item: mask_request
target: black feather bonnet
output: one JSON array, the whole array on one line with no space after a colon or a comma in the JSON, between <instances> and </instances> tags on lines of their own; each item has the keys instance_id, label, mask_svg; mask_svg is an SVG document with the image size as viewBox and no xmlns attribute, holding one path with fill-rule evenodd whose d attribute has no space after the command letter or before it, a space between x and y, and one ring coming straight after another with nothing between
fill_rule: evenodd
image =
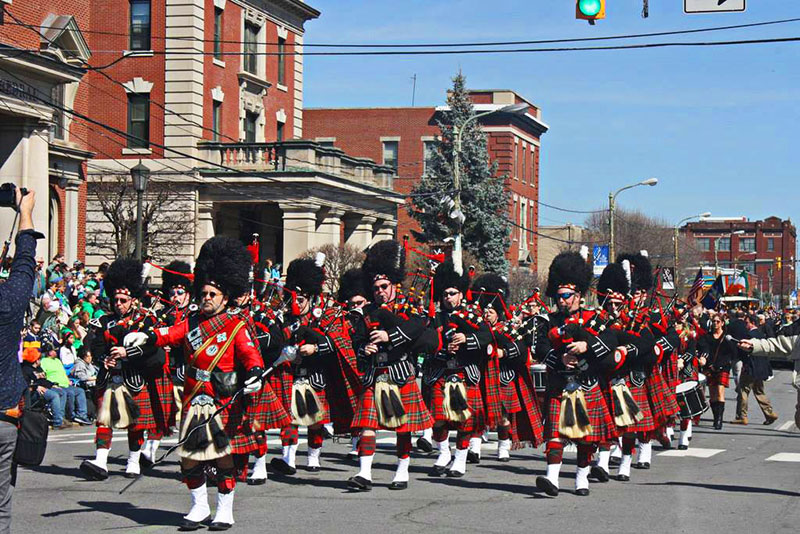
<instances>
[{"instance_id":1,"label":"black feather bonnet","mask_svg":"<svg viewBox=\"0 0 800 534\"><path fill-rule=\"evenodd\" d=\"M450 288L455 288L465 294L469 287L470 281L469 275L466 273L460 275L455 270L452 260L448 259L437 267L433 279L433 290L434 300L440 302L442 301L444 291Z\"/></svg>"},{"instance_id":2,"label":"black feather bonnet","mask_svg":"<svg viewBox=\"0 0 800 534\"><path fill-rule=\"evenodd\" d=\"M502 277L493 273L486 273L479 276L473 281L472 288L472 294L479 304L481 309L492 308L500 312L505 310L503 305L508 299L509 289L508 282Z\"/></svg>"},{"instance_id":3,"label":"black feather bonnet","mask_svg":"<svg viewBox=\"0 0 800 534\"><path fill-rule=\"evenodd\" d=\"M570 251L558 254L552 262L549 269L547 290L546 295L551 298L555 299L559 288L564 287L568 287L574 289L582 295L588 290L592 277L592 270L584 257L578 252Z\"/></svg>"},{"instance_id":4,"label":"black feather bonnet","mask_svg":"<svg viewBox=\"0 0 800 534\"><path fill-rule=\"evenodd\" d=\"M374 281L378 279L386 279L395 284L399 284L403 282L405 277L405 250L402 244L395 240L384 240L376 243L368 250L362 268L367 285L371 286Z\"/></svg>"},{"instance_id":5,"label":"black feather bonnet","mask_svg":"<svg viewBox=\"0 0 800 534\"><path fill-rule=\"evenodd\" d=\"M631 272L631 293L638 290L647 291L651 290L653 286L653 275L651 262L648 257L640 253L628 253L617 256L616 263L622 265L624 261L629 261Z\"/></svg>"},{"instance_id":6,"label":"black feather bonnet","mask_svg":"<svg viewBox=\"0 0 800 534\"><path fill-rule=\"evenodd\" d=\"M322 292L323 285L325 280L324 263L324 257L322 257L321 265L317 259L305 258L299 258L292 261L288 267L284 287L292 292L309 297L319 296Z\"/></svg>"},{"instance_id":7,"label":"black feather bonnet","mask_svg":"<svg viewBox=\"0 0 800 534\"><path fill-rule=\"evenodd\" d=\"M597 290L599 297L601 301L606 298L622 298L629 293L630 288L625 271L621 265L617 263L611 263L605 267L598 281Z\"/></svg>"},{"instance_id":8,"label":"black feather bonnet","mask_svg":"<svg viewBox=\"0 0 800 534\"><path fill-rule=\"evenodd\" d=\"M345 272L340 278L337 298L338 302L345 303L355 296L361 295L369 300L370 293L367 289L366 282L362 269L358 268L352 268Z\"/></svg>"},{"instance_id":9,"label":"black feather bonnet","mask_svg":"<svg viewBox=\"0 0 800 534\"><path fill-rule=\"evenodd\" d=\"M197 297L205 284L212 285L220 289L230 300L235 299L248 292L250 285L250 276L251 257L244 245L236 239L224 236L215 236L206 241L203 245L198 256L194 272L194 290Z\"/></svg>"},{"instance_id":10,"label":"black feather bonnet","mask_svg":"<svg viewBox=\"0 0 800 534\"><path fill-rule=\"evenodd\" d=\"M193 278L191 266L186 262L178 260L174 260L166 265L165 269L162 273L162 289L164 294L168 299L170 291L174 288L179 287L184 288L187 292L192 292L192 280Z\"/></svg>"},{"instance_id":11,"label":"black feather bonnet","mask_svg":"<svg viewBox=\"0 0 800 534\"><path fill-rule=\"evenodd\" d=\"M119 258L113 262L109 266L104 278L104 286L106 294L111 300L117 292L121 292L129 295L134 298L141 298L145 290L142 277L143 264L137 260L130 258Z\"/></svg>"}]
</instances>

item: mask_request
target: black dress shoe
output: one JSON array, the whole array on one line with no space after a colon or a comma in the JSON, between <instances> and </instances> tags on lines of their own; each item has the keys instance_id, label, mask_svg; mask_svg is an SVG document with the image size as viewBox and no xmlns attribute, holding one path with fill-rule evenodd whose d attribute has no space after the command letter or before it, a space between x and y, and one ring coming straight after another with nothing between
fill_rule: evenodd
<instances>
[{"instance_id":1,"label":"black dress shoe","mask_svg":"<svg viewBox=\"0 0 800 534\"><path fill-rule=\"evenodd\" d=\"M315 474L319 473L321 469L320 466L307 466L306 469L307 472Z\"/></svg>"},{"instance_id":2,"label":"black dress shoe","mask_svg":"<svg viewBox=\"0 0 800 534\"><path fill-rule=\"evenodd\" d=\"M137 478L141 476L141 473L132 473L127 472L123 473L124 478L133 479Z\"/></svg>"},{"instance_id":3,"label":"black dress shoe","mask_svg":"<svg viewBox=\"0 0 800 534\"><path fill-rule=\"evenodd\" d=\"M355 476L348 479L347 483L347 487L352 490L357 491L371 491L372 487L372 481L360 476Z\"/></svg>"},{"instance_id":4,"label":"black dress shoe","mask_svg":"<svg viewBox=\"0 0 800 534\"><path fill-rule=\"evenodd\" d=\"M538 489L542 491L549 496L553 497L558 496L559 490L550 480L543 476L538 476L536 479L536 485Z\"/></svg>"},{"instance_id":5,"label":"black dress shoe","mask_svg":"<svg viewBox=\"0 0 800 534\"><path fill-rule=\"evenodd\" d=\"M143 454L141 454L140 459L140 464L142 468L148 468L153 466L154 462Z\"/></svg>"},{"instance_id":6,"label":"black dress shoe","mask_svg":"<svg viewBox=\"0 0 800 534\"><path fill-rule=\"evenodd\" d=\"M626 482L630 481L630 476L622 474L618 474L616 477L616 479L617 481Z\"/></svg>"},{"instance_id":7,"label":"black dress shoe","mask_svg":"<svg viewBox=\"0 0 800 534\"><path fill-rule=\"evenodd\" d=\"M209 527L209 531L226 531L230 529L233 525L228 523L218 522L212 522Z\"/></svg>"},{"instance_id":8,"label":"black dress shoe","mask_svg":"<svg viewBox=\"0 0 800 534\"><path fill-rule=\"evenodd\" d=\"M416 447L421 451L425 453L429 453L433 452L433 448L432 443L423 437L419 437L416 442Z\"/></svg>"},{"instance_id":9,"label":"black dress shoe","mask_svg":"<svg viewBox=\"0 0 800 534\"><path fill-rule=\"evenodd\" d=\"M84 460L79 467L81 471L89 480L100 481L108 479L108 471L103 469L98 466L87 460Z\"/></svg>"},{"instance_id":10,"label":"black dress shoe","mask_svg":"<svg viewBox=\"0 0 800 534\"><path fill-rule=\"evenodd\" d=\"M686 445L679 445L678 448L678 450L688 450L688 446Z\"/></svg>"},{"instance_id":11,"label":"black dress shoe","mask_svg":"<svg viewBox=\"0 0 800 534\"><path fill-rule=\"evenodd\" d=\"M209 520L211 516L210 515L201 521L193 521L186 519L182 519L178 527L180 531L193 531L197 530L203 526L203 524Z\"/></svg>"},{"instance_id":12,"label":"black dress shoe","mask_svg":"<svg viewBox=\"0 0 800 534\"><path fill-rule=\"evenodd\" d=\"M431 476L439 477L443 475L448 471L447 466L444 466L434 465L429 473L430 477Z\"/></svg>"},{"instance_id":13,"label":"black dress shoe","mask_svg":"<svg viewBox=\"0 0 800 534\"><path fill-rule=\"evenodd\" d=\"M248 485L253 486L257 486L266 484L267 480L266 478L248 478L246 482L247 484Z\"/></svg>"},{"instance_id":14,"label":"black dress shoe","mask_svg":"<svg viewBox=\"0 0 800 534\"><path fill-rule=\"evenodd\" d=\"M618 465L621 463L621 459L617 457L613 456L612 455L609 459L609 462L614 465Z\"/></svg>"},{"instance_id":15,"label":"black dress shoe","mask_svg":"<svg viewBox=\"0 0 800 534\"><path fill-rule=\"evenodd\" d=\"M590 470L590 474L589 476L597 480L598 482L605 483L609 481L609 474L602 467L598 466L592 466Z\"/></svg>"},{"instance_id":16,"label":"black dress shoe","mask_svg":"<svg viewBox=\"0 0 800 534\"><path fill-rule=\"evenodd\" d=\"M590 492L588 488L581 488L575 490L575 495L580 496L588 496Z\"/></svg>"},{"instance_id":17,"label":"black dress shoe","mask_svg":"<svg viewBox=\"0 0 800 534\"><path fill-rule=\"evenodd\" d=\"M650 469L650 463L648 462L638 462L632 466L635 467L633 468L646 470Z\"/></svg>"},{"instance_id":18,"label":"black dress shoe","mask_svg":"<svg viewBox=\"0 0 800 534\"><path fill-rule=\"evenodd\" d=\"M393 482L389 485L388 489L393 490L403 490L407 489L408 485L408 482Z\"/></svg>"},{"instance_id":19,"label":"black dress shoe","mask_svg":"<svg viewBox=\"0 0 800 534\"><path fill-rule=\"evenodd\" d=\"M274 458L270 461L270 465L275 472L281 475L290 476L296 474L296 468L292 467L286 462L281 458Z\"/></svg>"},{"instance_id":20,"label":"black dress shoe","mask_svg":"<svg viewBox=\"0 0 800 534\"><path fill-rule=\"evenodd\" d=\"M480 464L480 455L472 451L468 451L467 454L467 463L472 464Z\"/></svg>"},{"instance_id":21,"label":"black dress shoe","mask_svg":"<svg viewBox=\"0 0 800 534\"><path fill-rule=\"evenodd\" d=\"M462 478L465 474L466 473L450 469L446 473L447 477L454 478Z\"/></svg>"},{"instance_id":22,"label":"black dress shoe","mask_svg":"<svg viewBox=\"0 0 800 534\"><path fill-rule=\"evenodd\" d=\"M506 457L502 458L497 458L497 461L502 463L506 463L510 462L510 458L509 457Z\"/></svg>"}]
</instances>

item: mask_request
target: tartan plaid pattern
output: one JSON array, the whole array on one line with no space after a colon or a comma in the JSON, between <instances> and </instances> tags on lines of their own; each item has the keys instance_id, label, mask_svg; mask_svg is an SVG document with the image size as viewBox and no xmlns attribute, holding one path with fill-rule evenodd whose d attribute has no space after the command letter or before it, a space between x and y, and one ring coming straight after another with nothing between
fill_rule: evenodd
<instances>
[{"instance_id":1,"label":"tartan plaid pattern","mask_svg":"<svg viewBox=\"0 0 800 534\"><path fill-rule=\"evenodd\" d=\"M332 366L333 372L329 373L326 389L329 399L331 420L334 424L335 433L348 432L351 428L359 397L363 388L357 366L356 354L352 347L352 342L347 331L346 319L333 317L330 321L323 320L323 329L329 330L325 333L331 338L337 353L336 364ZM330 327L331 321L336 321Z\"/></svg>"},{"instance_id":2,"label":"tartan plaid pattern","mask_svg":"<svg viewBox=\"0 0 800 534\"><path fill-rule=\"evenodd\" d=\"M266 430L276 428L281 428L291 424L291 416L286 410L268 383L267 383L257 395L246 396L244 400L245 406L245 412L249 421L259 430Z\"/></svg>"},{"instance_id":3,"label":"tartan plaid pattern","mask_svg":"<svg viewBox=\"0 0 800 534\"><path fill-rule=\"evenodd\" d=\"M645 385L650 405L652 415L657 426L661 426L679 412L679 407L675 398L674 392L669 389L661 374L655 367L645 381Z\"/></svg>"},{"instance_id":4,"label":"tartan plaid pattern","mask_svg":"<svg viewBox=\"0 0 800 534\"><path fill-rule=\"evenodd\" d=\"M395 429L386 429L379 424L377 410L374 397L375 384L365 388L358 400L354 418L352 424L353 428L390 430L401 433L422 431L433 426L433 418L423 402L422 396L416 382L415 376L410 376L406 383L399 387L401 394L401 399L407 415L406 423ZM376 371L376 377L387 372L386 370Z\"/></svg>"},{"instance_id":5,"label":"tartan plaid pattern","mask_svg":"<svg viewBox=\"0 0 800 534\"><path fill-rule=\"evenodd\" d=\"M290 364L284 363L275 369L268 377L268 383L288 414L291 412L291 393L293 380L293 376Z\"/></svg>"},{"instance_id":6,"label":"tartan plaid pattern","mask_svg":"<svg viewBox=\"0 0 800 534\"><path fill-rule=\"evenodd\" d=\"M516 441L527 442L531 444L534 448L540 446L544 441L544 429L543 418L539 409L536 392L534 388L532 380L529 375L527 377L522 374L518 374L516 378L512 381L510 385L513 389L521 405L521 409L512 419L512 433Z\"/></svg>"},{"instance_id":7,"label":"tartan plaid pattern","mask_svg":"<svg viewBox=\"0 0 800 534\"><path fill-rule=\"evenodd\" d=\"M591 434L577 441L582 442L594 442L609 441L617 438L617 430L613 419L609 412L602 390L598 385L588 391L584 390L587 410L592 429ZM545 427L545 440L561 439L558 431L561 403L561 392L548 391L548 412Z\"/></svg>"},{"instance_id":8,"label":"tartan plaid pattern","mask_svg":"<svg viewBox=\"0 0 800 534\"><path fill-rule=\"evenodd\" d=\"M499 378L500 370L500 365L495 348L482 367L481 378L479 385L483 402L486 425L491 428L493 428L500 424L503 417L503 409L506 404L503 400L503 390L508 388L501 385Z\"/></svg>"},{"instance_id":9,"label":"tartan plaid pattern","mask_svg":"<svg viewBox=\"0 0 800 534\"><path fill-rule=\"evenodd\" d=\"M729 371L714 371L706 375L708 387L723 386L726 388L729 387Z\"/></svg>"},{"instance_id":10,"label":"tartan plaid pattern","mask_svg":"<svg viewBox=\"0 0 800 534\"><path fill-rule=\"evenodd\" d=\"M677 366L678 355L676 350L673 350L668 359L663 362L661 371L664 379L667 383L669 388L674 391L677 386L681 383Z\"/></svg>"},{"instance_id":11,"label":"tartan plaid pattern","mask_svg":"<svg viewBox=\"0 0 800 534\"><path fill-rule=\"evenodd\" d=\"M516 387L516 379L506 386L500 385L500 398L502 409L505 414L514 414L522 410L521 404ZM498 426L487 422L487 426L491 427Z\"/></svg>"},{"instance_id":12,"label":"tartan plaid pattern","mask_svg":"<svg viewBox=\"0 0 800 534\"><path fill-rule=\"evenodd\" d=\"M634 425L624 427L626 432L647 432L656 428L656 424L651 411L647 393L647 389L645 385L637 387L631 382L630 377L626 377L626 383L631 391L633 397L636 403L639 407L642 413L643 417L639 422Z\"/></svg>"},{"instance_id":13,"label":"tartan plaid pattern","mask_svg":"<svg viewBox=\"0 0 800 534\"><path fill-rule=\"evenodd\" d=\"M441 377L432 385L430 391L430 400L426 404L431 407L431 414L435 422L445 422L451 430L455 430L467 432L482 432L486 426L483 402L479 385L471 385L466 379L465 372L456 373L464 380L467 396L467 403L473 415L465 422L460 424L449 421L444 410L444 389L446 382L446 376Z\"/></svg>"},{"instance_id":14,"label":"tartan plaid pattern","mask_svg":"<svg viewBox=\"0 0 800 534\"><path fill-rule=\"evenodd\" d=\"M224 430L231 442L232 450L232 454L249 454L258 450L257 431L252 430L249 420L243 413L243 400L240 398L220 414ZM181 417L182 424L187 424L187 415L190 404L185 396L183 406ZM229 398L217 399L217 406L224 404Z\"/></svg>"},{"instance_id":15,"label":"tartan plaid pattern","mask_svg":"<svg viewBox=\"0 0 800 534\"><path fill-rule=\"evenodd\" d=\"M172 391L172 384L169 374L163 373L159 376L146 378L145 385L140 392L131 395L139 410L139 416L132 425L127 428L131 431L151 431L169 434L170 425L175 422L175 406ZM95 400L96 409L98 413L101 409L104 394L107 388L97 388Z\"/></svg>"}]
</instances>

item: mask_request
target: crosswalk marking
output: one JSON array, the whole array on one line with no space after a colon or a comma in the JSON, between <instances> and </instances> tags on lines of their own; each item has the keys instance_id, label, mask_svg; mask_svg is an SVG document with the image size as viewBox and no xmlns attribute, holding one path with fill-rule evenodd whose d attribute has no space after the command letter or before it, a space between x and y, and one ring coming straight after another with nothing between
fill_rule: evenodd
<instances>
[{"instance_id":1,"label":"crosswalk marking","mask_svg":"<svg viewBox=\"0 0 800 534\"><path fill-rule=\"evenodd\" d=\"M767 458L766 461L783 462L800 462L800 453L778 453L774 455Z\"/></svg>"},{"instance_id":2,"label":"crosswalk marking","mask_svg":"<svg viewBox=\"0 0 800 534\"><path fill-rule=\"evenodd\" d=\"M779 427L778 428L779 431L787 431L791 429L795 425L794 421L789 420L784 423Z\"/></svg>"},{"instance_id":3,"label":"crosswalk marking","mask_svg":"<svg viewBox=\"0 0 800 534\"><path fill-rule=\"evenodd\" d=\"M677 457L686 457L709 458L725 451L725 449L711 449L694 447L690 447L688 450L671 449L658 453L658 456Z\"/></svg>"}]
</instances>

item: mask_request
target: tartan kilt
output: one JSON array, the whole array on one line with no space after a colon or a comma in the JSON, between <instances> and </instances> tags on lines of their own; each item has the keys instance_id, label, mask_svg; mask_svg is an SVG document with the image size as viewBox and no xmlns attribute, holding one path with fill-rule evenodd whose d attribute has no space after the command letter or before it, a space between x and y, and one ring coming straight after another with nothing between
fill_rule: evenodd
<instances>
[{"instance_id":1,"label":"tartan kilt","mask_svg":"<svg viewBox=\"0 0 800 534\"><path fill-rule=\"evenodd\" d=\"M160 375L146 378L144 387L137 393L131 395L139 410L139 416L132 425L127 428L131 431L147 431L160 432L165 435L171 435L170 428L175 422L176 410L173 393L173 387L170 375L162 371ZM101 410L103 396L107 388L97 388L95 400L97 413Z\"/></svg>"},{"instance_id":2,"label":"tartan kilt","mask_svg":"<svg viewBox=\"0 0 800 534\"><path fill-rule=\"evenodd\" d=\"M586 402L587 410L592 430L591 434L576 441L585 442L597 442L610 441L618 437L617 428L607 406L602 389L599 385L596 385L588 391L584 390L584 395ZM561 404L561 391L548 391L548 412L545 427L545 437L547 441L558 439L566 440L568 438L561 438L558 430Z\"/></svg>"},{"instance_id":3,"label":"tartan kilt","mask_svg":"<svg viewBox=\"0 0 800 534\"><path fill-rule=\"evenodd\" d=\"M706 374L707 384L709 387L724 386L722 387L729 388L730 374L728 371L713 371Z\"/></svg>"},{"instance_id":4,"label":"tartan kilt","mask_svg":"<svg viewBox=\"0 0 800 534\"><path fill-rule=\"evenodd\" d=\"M480 388L478 384L473 385L469 383L465 376L465 371L455 373L463 379L466 390L467 403L472 414L470 418L463 423L456 423L449 421L444 409L444 398L445 400L444 388L447 380L446 376L440 377L436 382L431 385L430 394L430 400L427 404L431 407L431 414L435 423L445 422L451 430L455 430L465 432L482 432L486 427L484 407Z\"/></svg>"},{"instance_id":5,"label":"tartan kilt","mask_svg":"<svg viewBox=\"0 0 800 534\"><path fill-rule=\"evenodd\" d=\"M220 415L225 433L230 440L232 449L231 454L250 454L258 449L258 443L255 437L259 432L252 429L247 419L243 414L243 401L240 397L227 409L223 411ZM191 403L185 394L183 401L181 417L182 424L188 424L187 415ZM229 400L229 398L215 399L217 408Z\"/></svg>"},{"instance_id":6,"label":"tartan kilt","mask_svg":"<svg viewBox=\"0 0 800 534\"><path fill-rule=\"evenodd\" d=\"M510 385L514 390L521 405L521 408L512 419L512 431L517 441L531 443L534 448L540 446L544 441L544 428L543 419L539 408L539 404L533 383L518 374L516 378L512 381Z\"/></svg>"},{"instance_id":7,"label":"tartan kilt","mask_svg":"<svg viewBox=\"0 0 800 534\"><path fill-rule=\"evenodd\" d=\"M342 377L337 376L332 379L329 378L326 387L326 396L329 404L330 414L330 418L334 425L334 432L338 434L350 432L352 427L352 422L357 408L358 398Z\"/></svg>"},{"instance_id":8,"label":"tartan kilt","mask_svg":"<svg viewBox=\"0 0 800 534\"><path fill-rule=\"evenodd\" d=\"M268 377L268 385L270 386L287 413L291 414L291 398L292 386L294 378L289 365L283 364L274 370Z\"/></svg>"},{"instance_id":9,"label":"tartan kilt","mask_svg":"<svg viewBox=\"0 0 800 534\"><path fill-rule=\"evenodd\" d=\"M503 412L508 415L514 414L521 411L522 407L515 384L518 376L507 385L500 385L500 400ZM494 426L490 421L486 424L491 428L498 425L495 422Z\"/></svg>"},{"instance_id":10,"label":"tartan kilt","mask_svg":"<svg viewBox=\"0 0 800 534\"><path fill-rule=\"evenodd\" d=\"M623 427L625 432L648 432L655 429L657 425L653 417L648 397L646 385L637 387L631 382L630 377L626 377L625 380L627 385L630 390L635 401L642 413L643 417L637 424L626 427Z\"/></svg>"},{"instance_id":11,"label":"tartan kilt","mask_svg":"<svg viewBox=\"0 0 800 534\"><path fill-rule=\"evenodd\" d=\"M662 375L670 390L674 391L681 381L677 367L677 352L673 351L669 359L665 361L662 367Z\"/></svg>"},{"instance_id":12,"label":"tartan kilt","mask_svg":"<svg viewBox=\"0 0 800 534\"><path fill-rule=\"evenodd\" d=\"M669 421L673 416L679 412L679 407L675 398L674 392L669 389L661 374L655 367L645 381L645 385L650 405L652 415L655 422L656 426L660 426Z\"/></svg>"},{"instance_id":13,"label":"tartan kilt","mask_svg":"<svg viewBox=\"0 0 800 534\"><path fill-rule=\"evenodd\" d=\"M421 431L432 427L434 422L430 413L423 402L422 396L416 382L416 378L412 375L403 385L399 386L402 401L406 414L406 424L396 428L386 428L380 425L378 419L378 414L374 396L375 390L375 383L365 388L358 400L352 424L352 428L376 430L378 429L394 431L400 433ZM388 371L376 371L376 377L383 373Z\"/></svg>"},{"instance_id":14,"label":"tartan kilt","mask_svg":"<svg viewBox=\"0 0 800 534\"><path fill-rule=\"evenodd\" d=\"M266 430L278 428L282 428L291 424L292 417L286 410L268 383L256 394L244 397L245 411L247 418L255 428L257 430Z\"/></svg>"},{"instance_id":15,"label":"tartan kilt","mask_svg":"<svg viewBox=\"0 0 800 534\"><path fill-rule=\"evenodd\" d=\"M484 410L486 427L494 428L500 424L504 415L503 411L506 405L503 399L511 393L503 390L509 389L500 383L499 377L500 371L499 360L495 357L490 357L486 364L481 369L481 378L479 384Z\"/></svg>"}]
</instances>

